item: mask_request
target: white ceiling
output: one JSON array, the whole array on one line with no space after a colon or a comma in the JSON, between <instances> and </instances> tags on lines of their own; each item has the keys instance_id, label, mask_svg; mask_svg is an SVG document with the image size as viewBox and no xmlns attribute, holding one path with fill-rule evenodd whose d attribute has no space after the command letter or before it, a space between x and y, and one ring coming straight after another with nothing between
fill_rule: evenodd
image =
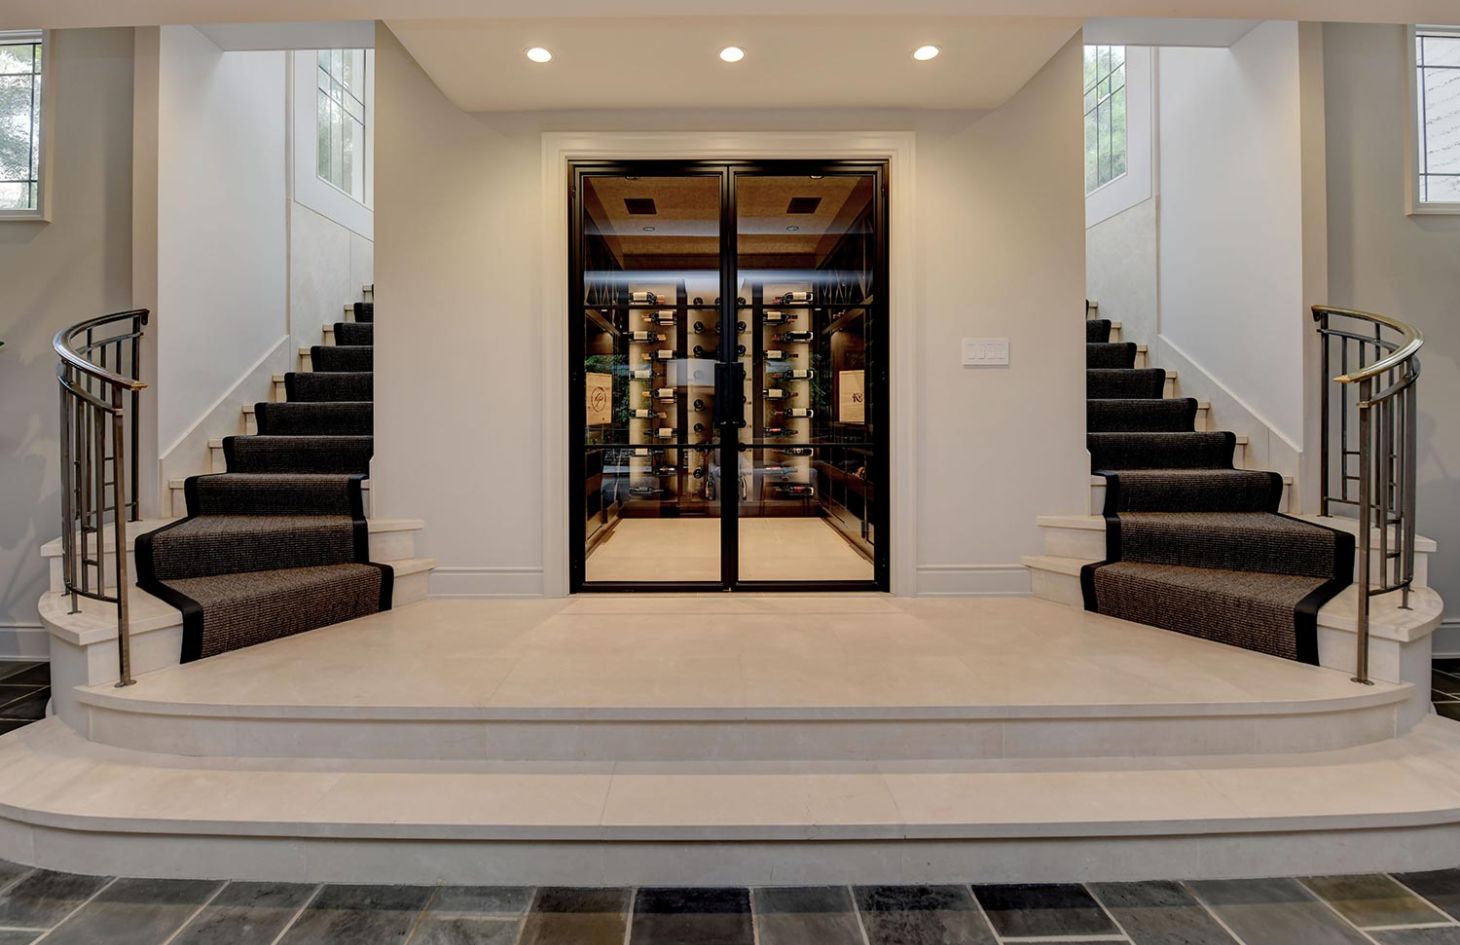
<instances>
[{"instance_id":1,"label":"white ceiling","mask_svg":"<svg viewBox=\"0 0 1460 945\"><path fill-rule=\"evenodd\" d=\"M49 27L411 18L445 18L725 16L727 9L739 16L814 15L832 17L889 15L889 0L725 0L517 0L5 0L0 5L0 29ZM896 0L895 12L907 16L1026 16L1086 19L1101 17L1179 17L1374 22L1449 22L1457 19L1457 0Z\"/></svg>"},{"instance_id":2,"label":"white ceiling","mask_svg":"<svg viewBox=\"0 0 1460 945\"><path fill-rule=\"evenodd\" d=\"M1085 22L1084 40L1087 44L1149 46L1231 47L1260 23L1259 20L1172 19L1152 18L1097 18Z\"/></svg>"},{"instance_id":3,"label":"white ceiling","mask_svg":"<svg viewBox=\"0 0 1460 945\"><path fill-rule=\"evenodd\" d=\"M579 108L896 107L983 109L999 106L1028 81L1079 29L1082 21L1050 18L806 17L630 19L418 20L388 21L388 26L448 98L465 111L538 110ZM910 52L927 42L941 47L942 55L930 62L914 62ZM717 52L729 44L746 49L746 59L733 65L720 61ZM522 53L531 46L544 46L555 54L551 63L533 64Z\"/></svg>"}]
</instances>

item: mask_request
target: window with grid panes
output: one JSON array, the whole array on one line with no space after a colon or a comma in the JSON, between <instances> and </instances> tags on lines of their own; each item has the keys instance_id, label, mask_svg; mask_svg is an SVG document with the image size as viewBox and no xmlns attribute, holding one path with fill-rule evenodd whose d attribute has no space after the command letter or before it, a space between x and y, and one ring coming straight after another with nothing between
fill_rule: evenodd
<instances>
[{"instance_id":1,"label":"window with grid panes","mask_svg":"<svg viewBox=\"0 0 1460 945\"><path fill-rule=\"evenodd\" d=\"M1125 174L1127 169L1127 139L1125 46L1085 46L1084 55L1084 93L1086 192L1090 193Z\"/></svg>"},{"instance_id":2,"label":"window with grid panes","mask_svg":"<svg viewBox=\"0 0 1460 945\"><path fill-rule=\"evenodd\" d=\"M0 211L36 210L39 204L40 174L42 68L43 55L42 34L37 31L0 33Z\"/></svg>"},{"instance_id":3,"label":"window with grid panes","mask_svg":"<svg viewBox=\"0 0 1460 945\"><path fill-rule=\"evenodd\" d=\"M1448 28L1420 27L1415 30L1416 97L1417 115L1417 180L1416 198L1419 205L1460 205L1460 27Z\"/></svg>"},{"instance_id":4,"label":"window with grid panes","mask_svg":"<svg viewBox=\"0 0 1460 945\"><path fill-rule=\"evenodd\" d=\"M321 179L358 201L365 202L366 123L366 51L362 49L318 50L316 71L318 116L317 127L317 173Z\"/></svg>"}]
</instances>

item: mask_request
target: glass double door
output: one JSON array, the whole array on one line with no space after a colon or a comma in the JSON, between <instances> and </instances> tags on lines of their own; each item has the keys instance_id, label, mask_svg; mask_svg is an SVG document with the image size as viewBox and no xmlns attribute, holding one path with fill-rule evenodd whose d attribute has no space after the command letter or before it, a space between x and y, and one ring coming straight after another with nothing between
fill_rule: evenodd
<instances>
[{"instance_id":1,"label":"glass double door","mask_svg":"<svg viewBox=\"0 0 1460 945\"><path fill-rule=\"evenodd\" d=\"M816 162L647 163L577 164L571 172L570 335L573 590L887 589L886 167L881 163Z\"/></svg>"}]
</instances>

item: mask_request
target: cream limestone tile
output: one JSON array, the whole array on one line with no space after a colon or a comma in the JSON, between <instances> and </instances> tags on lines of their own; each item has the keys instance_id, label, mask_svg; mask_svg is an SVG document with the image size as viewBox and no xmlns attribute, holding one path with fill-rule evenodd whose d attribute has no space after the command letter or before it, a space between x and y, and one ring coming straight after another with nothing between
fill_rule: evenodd
<instances>
[{"instance_id":1,"label":"cream limestone tile","mask_svg":"<svg viewBox=\"0 0 1460 945\"><path fill-rule=\"evenodd\" d=\"M524 658L496 691L488 704L496 706L550 706L554 707L676 705L695 706L744 704L738 662L733 656L684 658L573 656L557 654Z\"/></svg>"}]
</instances>

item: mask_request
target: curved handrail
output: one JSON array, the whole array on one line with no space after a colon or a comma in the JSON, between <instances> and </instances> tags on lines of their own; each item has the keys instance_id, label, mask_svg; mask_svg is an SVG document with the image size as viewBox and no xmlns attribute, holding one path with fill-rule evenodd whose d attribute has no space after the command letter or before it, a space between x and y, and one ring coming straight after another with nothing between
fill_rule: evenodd
<instances>
[{"instance_id":1,"label":"curved handrail","mask_svg":"<svg viewBox=\"0 0 1460 945\"><path fill-rule=\"evenodd\" d=\"M1389 328L1402 334L1401 340L1389 355L1362 369L1332 378L1333 382L1348 384L1375 377L1392 370L1414 357L1424 342L1422 333L1412 326L1391 317L1363 311L1323 305L1313 305L1312 311L1315 321L1320 321L1328 315L1342 316L1369 322Z\"/></svg>"},{"instance_id":2,"label":"curved handrail","mask_svg":"<svg viewBox=\"0 0 1460 945\"><path fill-rule=\"evenodd\" d=\"M136 309L98 316L65 328L57 332L53 339L53 348L65 365L100 380L130 391L144 390L148 385L138 380L106 370L80 356L72 346L72 341L83 332L126 319L133 319L142 326L148 324L149 309ZM121 339L112 337L108 342Z\"/></svg>"}]
</instances>

